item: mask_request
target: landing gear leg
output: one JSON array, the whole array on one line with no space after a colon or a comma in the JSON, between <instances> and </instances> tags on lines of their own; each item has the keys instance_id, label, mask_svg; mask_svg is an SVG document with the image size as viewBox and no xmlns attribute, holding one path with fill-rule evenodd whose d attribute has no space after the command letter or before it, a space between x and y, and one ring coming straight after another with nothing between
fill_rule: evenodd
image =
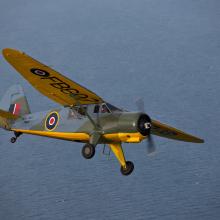
<instances>
[{"instance_id":1,"label":"landing gear leg","mask_svg":"<svg viewBox=\"0 0 220 220\"><path fill-rule=\"evenodd\" d=\"M134 164L132 162L128 161L126 161L124 155L123 150L121 144L122 143L113 143L108 145L110 146L110 147L113 152L118 160L121 166L121 173L126 176L130 175L134 169Z\"/></svg>"},{"instance_id":2,"label":"landing gear leg","mask_svg":"<svg viewBox=\"0 0 220 220\"><path fill-rule=\"evenodd\" d=\"M90 158L94 157L95 153L95 149L101 137L100 133L96 132L94 132L91 136L89 142L90 143L85 144L83 148L82 149L82 156L86 159L92 159Z\"/></svg>"},{"instance_id":3,"label":"landing gear leg","mask_svg":"<svg viewBox=\"0 0 220 220\"><path fill-rule=\"evenodd\" d=\"M10 139L11 143L15 143L17 139L22 133L20 132L14 132L15 137L13 137Z\"/></svg>"}]
</instances>

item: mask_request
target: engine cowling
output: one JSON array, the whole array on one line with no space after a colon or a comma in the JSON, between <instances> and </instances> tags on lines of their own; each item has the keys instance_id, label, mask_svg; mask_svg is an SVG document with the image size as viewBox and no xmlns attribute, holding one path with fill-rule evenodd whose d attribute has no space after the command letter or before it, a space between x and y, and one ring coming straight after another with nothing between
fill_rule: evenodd
<instances>
[{"instance_id":1,"label":"engine cowling","mask_svg":"<svg viewBox=\"0 0 220 220\"><path fill-rule=\"evenodd\" d=\"M119 132L138 132L142 134L144 136L146 136L150 134L151 124L151 120L149 116L147 114L138 112L125 112L127 113L122 113L118 121L118 126Z\"/></svg>"}]
</instances>

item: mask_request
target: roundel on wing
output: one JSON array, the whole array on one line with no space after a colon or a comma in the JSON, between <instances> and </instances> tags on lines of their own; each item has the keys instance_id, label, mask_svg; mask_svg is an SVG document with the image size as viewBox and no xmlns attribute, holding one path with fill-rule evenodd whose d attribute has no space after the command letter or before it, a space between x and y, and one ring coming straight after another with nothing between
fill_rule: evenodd
<instances>
[{"instance_id":1,"label":"roundel on wing","mask_svg":"<svg viewBox=\"0 0 220 220\"><path fill-rule=\"evenodd\" d=\"M44 77L48 77L50 74L46 71L41 69L35 68L31 68L30 70L33 74Z\"/></svg>"},{"instance_id":2,"label":"roundel on wing","mask_svg":"<svg viewBox=\"0 0 220 220\"><path fill-rule=\"evenodd\" d=\"M45 122L45 126L47 130L53 130L57 127L59 120L59 114L56 112L51 112L47 117Z\"/></svg>"}]
</instances>

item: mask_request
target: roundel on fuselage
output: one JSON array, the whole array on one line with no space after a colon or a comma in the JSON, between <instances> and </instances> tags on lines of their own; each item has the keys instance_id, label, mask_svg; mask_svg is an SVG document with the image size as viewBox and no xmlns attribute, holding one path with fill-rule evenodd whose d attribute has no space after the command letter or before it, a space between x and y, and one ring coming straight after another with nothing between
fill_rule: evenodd
<instances>
[{"instance_id":1,"label":"roundel on fuselage","mask_svg":"<svg viewBox=\"0 0 220 220\"><path fill-rule=\"evenodd\" d=\"M57 127L59 120L59 114L56 112L50 112L45 121L45 125L46 129L51 131L55 129Z\"/></svg>"}]
</instances>

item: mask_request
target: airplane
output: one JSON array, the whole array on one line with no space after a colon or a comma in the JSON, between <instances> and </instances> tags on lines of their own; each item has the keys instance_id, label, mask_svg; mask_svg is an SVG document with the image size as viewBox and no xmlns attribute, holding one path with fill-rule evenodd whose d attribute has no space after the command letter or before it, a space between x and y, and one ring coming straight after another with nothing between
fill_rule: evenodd
<instances>
[{"instance_id":1,"label":"airplane","mask_svg":"<svg viewBox=\"0 0 220 220\"><path fill-rule=\"evenodd\" d=\"M15 134L11 139L11 143L15 143L18 137L23 134L36 135L76 142L84 143L82 150L82 156L86 159L91 159L95 154L97 145L101 144L108 145L110 150L114 153L120 165L120 170L123 175L127 176L131 174L134 169L134 164L130 161L126 161L122 147L122 143L139 143L144 140L148 140L149 154L155 151L154 143L152 139L152 135L156 135L162 137L181 141L197 143L204 143L204 140L150 118L143 110L134 112L130 112L121 109L105 101L99 96L82 86L57 72L50 67L32 58L23 52L14 49L4 48L2 53L7 62L18 72L38 91L62 106L43 112L31 113L27 99L21 86L17 84L12 86L7 90L0 103L0 127Z\"/></svg>"}]
</instances>

